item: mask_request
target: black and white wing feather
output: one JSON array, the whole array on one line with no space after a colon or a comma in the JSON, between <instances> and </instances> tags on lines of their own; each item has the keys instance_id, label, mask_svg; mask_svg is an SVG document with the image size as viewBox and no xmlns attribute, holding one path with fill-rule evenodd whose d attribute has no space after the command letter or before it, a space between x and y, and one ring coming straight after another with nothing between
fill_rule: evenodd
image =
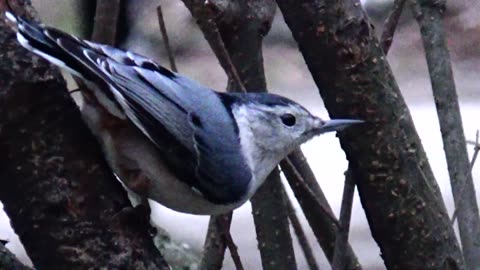
<instances>
[{"instance_id":1,"label":"black and white wing feather","mask_svg":"<svg viewBox=\"0 0 480 270\"><path fill-rule=\"evenodd\" d=\"M242 154L236 123L226 109L217 93L187 78L162 67L145 57L108 46L85 41L55 29L42 26L14 17L18 25L17 38L23 46L55 64L65 67L74 74L97 86L116 108L121 112L154 143L170 168L180 179L199 190L212 202L225 204L239 201L248 191L252 176L251 171Z\"/></svg>"}]
</instances>

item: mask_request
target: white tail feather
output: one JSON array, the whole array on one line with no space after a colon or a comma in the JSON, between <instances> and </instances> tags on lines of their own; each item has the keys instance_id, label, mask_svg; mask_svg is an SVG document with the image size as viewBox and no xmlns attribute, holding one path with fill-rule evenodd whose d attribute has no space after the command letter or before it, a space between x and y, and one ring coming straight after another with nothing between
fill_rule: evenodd
<instances>
[{"instance_id":1,"label":"white tail feather","mask_svg":"<svg viewBox=\"0 0 480 270\"><path fill-rule=\"evenodd\" d=\"M16 18L11 12L7 11L5 13L6 18L10 21L14 23L17 23L17 19Z\"/></svg>"}]
</instances>

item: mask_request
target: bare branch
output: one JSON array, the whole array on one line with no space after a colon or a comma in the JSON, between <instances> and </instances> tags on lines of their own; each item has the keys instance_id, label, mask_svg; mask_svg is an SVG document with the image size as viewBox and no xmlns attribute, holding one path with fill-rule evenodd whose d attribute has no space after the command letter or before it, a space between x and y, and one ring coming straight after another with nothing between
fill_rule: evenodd
<instances>
[{"instance_id":1,"label":"bare branch","mask_svg":"<svg viewBox=\"0 0 480 270\"><path fill-rule=\"evenodd\" d=\"M222 38L217 25L214 20L210 20L206 23L210 24L210 30L212 39L211 43L218 44L214 47L217 48L217 56L219 59L219 61L225 63L224 66L226 72L229 78L231 78L239 87L239 89L230 89L233 91L238 91L246 93L247 90L235 66L232 61L230 54L227 49ZM212 8L212 2L207 0L205 4L208 8Z\"/></svg>"},{"instance_id":2,"label":"bare branch","mask_svg":"<svg viewBox=\"0 0 480 270\"><path fill-rule=\"evenodd\" d=\"M468 140L467 139L467 144L474 145L474 146L478 145L476 141Z\"/></svg>"},{"instance_id":3,"label":"bare branch","mask_svg":"<svg viewBox=\"0 0 480 270\"><path fill-rule=\"evenodd\" d=\"M385 55L387 55L391 45L393 41L394 34L398 24L398 22L402 13L404 5L407 0L394 0L393 7L386 20L384 26L380 41L381 47Z\"/></svg>"},{"instance_id":4,"label":"bare branch","mask_svg":"<svg viewBox=\"0 0 480 270\"><path fill-rule=\"evenodd\" d=\"M170 43L165 24L161 5L160 4L157 8L157 13L158 19L164 45L167 52L171 69L175 72L178 72L175 61L174 55L171 49Z\"/></svg>"},{"instance_id":5,"label":"bare branch","mask_svg":"<svg viewBox=\"0 0 480 270\"><path fill-rule=\"evenodd\" d=\"M350 169L349 168L345 174L346 177L343 194L340 213L340 228L337 233L337 237L335 242L334 257L333 256L332 270L341 270L345 269L345 265L346 263L345 259L348 251L348 239L352 207L355 188L355 182L354 178Z\"/></svg>"},{"instance_id":6,"label":"bare branch","mask_svg":"<svg viewBox=\"0 0 480 270\"><path fill-rule=\"evenodd\" d=\"M230 232L229 230L224 229L224 237L226 238L226 242L228 247L231 254L231 256L236 268L236 270L242 270L244 269L238 252L238 249L234 242ZM221 226L225 228L227 226ZM219 221L222 222L222 220Z\"/></svg>"},{"instance_id":7,"label":"bare branch","mask_svg":"<svg viewBox=\"0 0 480 270\"><path fill-rule=\"evenodd\" d=\"M294 231L300 246L301 247L308 265L310 270L318 270L319 268L316 261L311 247L306 236L299 219L288 195L283 190L285 203L287 207L289 219Z\"/></svg>"},{"instance_id":8,"label":"bare branch","mask_svg":"<svg viewBox=\"0 0 480 270\"><path fill-rule=\"evenodd\" d=\"M340 227L340 223L334 215L329 206L321 202L317 196L312 190L305 182L303 178L299 173L296 168L292 163L289 158L287 158L281 161L281 167L287 177L286 178L294 192L296 195L295 190L300 187L304 192L299 194L303 195L296 199L300 200L299 201L308 199L314 202L315 207L313 208L318 208L325 216L326 218L338 228Z\"/></svg>"},{"instance_id":9,"label":"bare branch","mask_svg":"<svg viewBox=\"0 0 480 270\"><path fill-rule=\"evenodd\" d=\"M333 263L335 241L340 224L334 215L325 197L308 166L302 166L303 155L298 151L296 151L280 162L281 167L290 186L291 187L303 210L308 222L328 260ZM362 269L351 247L348 245L346 256L347 269ZM300 167L300 171L296 170Z\"/></svg>"},{"instance_id":10,"label":"bare branch","mask_svg":"<svg viewBox=\"0 0 480 270\"><path fill-rule=\"evenodd\" d=\"M477 130L476 135L476 139L474 149L474 153L472 157L472 159L470 163L470 173L472 173L473 168L475 164L477 158L480 151L480 139L479 141L480 134L479 130Z\"/></svg>"},{"instance_id":11,"label":"bare branch","mask_svg":"<svg viewBox=\"0 0 480 270\"><path fill-rule=\"evenodd\" d=\"M257 237L258 245L262 259L262 265L264 270L289 269L295 269L295 259L289 227L287 210L284 203L282 192L284 188L281 182L278 170L276 168L251 199L254 221Z\"/></svg>"},{"instance_id":12,"label":"bare branch","mask_svg":"<svg viewBox=\"0 0 480 270\"><path fill-rule=\"evenodd\" d=\"M222 269L225 251L227 244L225 233L229 233L232 217L233 212L229 212L231 213L215 216L211 216L210 219L206 239L204 245L202 261L201 261L199 269L208 270L218 270Z\"/></svg>"},{"instance_id":13,"label":"bare branch","mask_svg":"<svg viewBox=\"0 0 480 270\"><path fill-rule=\"evenodd\" d=\"M472 141L475 146L474 147L474 152L472 158L470 162L470 168L469 172L471 176L473 169L477 158L480 151L479 136L479 132L477 129L476 136L476 141L474 142ZM455 222L457 217L458 212L456 207L455 209L451 219L451 222L452 226ZM463 196L464 190L466 185L462 185L461 190L461 196Z\"/></svg>"},{"instance_id":14,"label":"bare branch","mask_svg":"<svg viewBox=\"0 0 480 270\"><path fill-rule=\"evenodd\" d=\"M116 43L118 23L119 21L120 8L123 0L111 0L113 1L98 0L95 13L95 22L92 36L92 40L99 43L108 44L112 45Z\"/></svg>"},{"instance_id":15,"label":"bare branch","mask_svg":"<svg viewBox=\"0 0 480 270\"><path fill-rule=\"evenodd\" d=\"M433 94L440 126L454 200L458 215L458 223L463 252L468 268L475 269L480 265L480 221L479 211L473 181L470 171L470 164L466 147L466 141L463 128L458 97L456 91L452 68L443 25L443 16L446 1L428 0L411 1L412 11L420 27L428 68L430 75Z\"/></svg>"},{"instance_id":16,"label":"bare branch","mask_svg":"<svg viewBox=\"0 0 480 270\"><path fill-rule=\"evenodd\" d=\"M263 58L261 48L261 41L270 28L275 10L275 6L272 0L267 0L257 1L249 8L244 1L202 0L183 0L197 22L212 49L229 78L229 84L228 89L232 91L241 91L248 89L259 91L266 91L266 84L263 67ZM248 68L242 68L247 58L259 64L248 65Z\"/></svg>"}]
</instances>

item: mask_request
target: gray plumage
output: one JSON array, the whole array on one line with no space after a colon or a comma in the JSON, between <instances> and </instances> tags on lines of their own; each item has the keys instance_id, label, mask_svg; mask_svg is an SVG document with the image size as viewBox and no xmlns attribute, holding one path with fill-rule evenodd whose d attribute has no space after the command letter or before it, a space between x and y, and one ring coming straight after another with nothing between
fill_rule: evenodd
<instances>
[{"instance_id":1,"label":"gray plumage","mask_svg":"<svg viewBox=\"0 0 480 270\"><path fill-rule=\"evenodd\" d=\"M237 207L249 199L280 160L296 147L307 140L326 131L333 131L360 121L352 120L334 120L327 122L313 116L305 108L290 100L273 94L237 94L216 92L196 82L162 67L145 57L110 47L82 40L55 29L34 24L9 14L7 16L18 25L17 38L24 47L54 63L67 69L73 74L82 78L88 87L83 94L87 102L82 111L85 120L99 140L111 167L119 179L132 190L176 210L196 214L212 214L224 212ZM107 122L116 122L116 128L105 128Z\"/></svg>"}]
</instances>

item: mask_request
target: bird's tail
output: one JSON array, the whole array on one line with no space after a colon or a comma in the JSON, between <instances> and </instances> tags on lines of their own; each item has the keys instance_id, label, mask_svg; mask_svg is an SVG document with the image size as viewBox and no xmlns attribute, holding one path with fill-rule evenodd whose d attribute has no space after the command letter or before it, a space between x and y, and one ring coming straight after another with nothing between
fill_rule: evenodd
<instances>
[{"instance_id":1,"label":"bird's tail","mask_svg":"<svg viewBox=\"0 0 480 270\"><path fill-rule=\"evenodd\" d=\"M17 28L17 39L22 46L52 63L68 71L88 83L88 88L93 87L93 93L102 93L98 95L95 94L99 102L104 105L110 113L120 118L124 117L118 110L119 106L113 93L109 86L105 87L105 84L112 85L111 78L102 65L106 58L116 60L111 55L103 52L110 49L114 52L116 49L106 46L85 41L56 29L32 22L26 20L7 11L6 16Z\"/></svg>"},{"instance_id":2,"label":"bird's tail","mask_svg":"<svg viewBox=\"0 0 480 270\"><path fill-rule=\"evenodd\" d=\"M126 66L139 67L159 72L159 74L172 79L176 74L145 57L128 51L123 51L110 46L87 41L53 28L32 22L26 20L7 11L5 16L17 26L17 38L22 46L46 59L54 64L66 69L75 75L80 77L89 81L96 81L97 78L110 84L109 72L102 65L107 59Z\"/></svg>"},{"instance_id":3,"label":"bird's tail","mask_svg":"<svg viewBox=\"0 0 480 270\"><path fill-rule=\"evenodd\" d=\"M95 93L101 93L102 98L98 101L108 108L118 108L122 106L117 103L122 102L122 95L118 93L122 87L118 82L120 80L130 80L123 75L115 73L115 68L125 70L135 75L135 68L148 70L156 73L158 82L164 81L169 86L178 84L175 80L181 81L186 81L186 79L155 63L151 60L143 56L127 51L123 51L110 46L87 41L53 28L32 22L30 22L10 12L6 12L6 16L11 22L17 26L17 38L20 44L27 49L56 65L67 70L74 75L84 80ZM116 109L108 110L115 115L121 117L119 113L115 113ZM192 85L193 83L189 81L187 85Z\"/></svg>"},{"instance_id":4,"label":"bird's tail","mask_svg":"<svg viewBox=\"0 0 480 270\"><path fill-rule=\"evenodd\" d=\"M90 81L93 78L85 78L85 75L91 74L92 69L98 69L91 65L84 65L88 61L83 51L88 50L93 53L90 49L90 45L76 37L65 33L53 28L47 27L43 25L28 21L7 11L6 16L9 20L17 26L17 39L22 46L52 63L66 69L73 74ZM85 70L87 66L89 70Z\"/></svg>"}]
</instances>

